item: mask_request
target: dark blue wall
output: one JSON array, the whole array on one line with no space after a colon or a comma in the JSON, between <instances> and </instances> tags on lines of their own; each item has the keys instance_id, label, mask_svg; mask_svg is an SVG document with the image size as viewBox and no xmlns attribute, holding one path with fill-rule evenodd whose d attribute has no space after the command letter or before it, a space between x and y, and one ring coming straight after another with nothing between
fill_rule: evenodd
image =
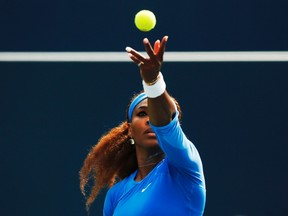
<instances>
[{"instance_id":1,"label":"dark blue wall","mask_svg":"<svg viewBox=\"0 0 288 216\"><path fill-rule=\"evenodd\" d=\"M141 90L141 82L136 66L130 63L1 63L0 81L0 120L1 196L0 208L2 216L23 215L36 216L85 215L84 201L79 189L78 172L89 150L102 133L124 120L126 106L131 95L136 91ZM232 216L239 214L258 216L284 216L287 212L288 177L287 170L287 148L288 108L287 63L166 63L163 68L168 89L181 103L183 111L183 128L187 135L199 149L204 163L207 183L207 204L205 216L223 215ZM103 200L105 191L102 196L98 199L92 209L92 215L101 215Z\"/></svg>"},{"instance_id":2,"label":"dark blue wall","mask_svg":"<svg viewBox=\"0 0 288 216\"><path fill-rule=\"evenodd\" d=\"M25 215L30 216L75 216L86 215L83 198L79 189L78 172L86 155L91 147L103 133L124 120L124 112L130 96L141 89L141 82L136 66L131 63L2 63L0 65L0 156L1 178L0 215L7 216ZM183 127L187 135L197 146L201 154L205 169L207 184L207 204L205 216L233 216L242 214L248 216L286 216L288 211L287 202L288 197L287 150L288 106L287 93L288 63L232 63L165 63L163 70L168 87L172 95L179 99L184 112ZM265 0L223 1L194 1L188 0L172 1L120 0L116 1L74 0L0 0L0 51L123 51L127 45L143 51L141 41L145 36L153 40L169 35L167 51L269 51L288 50L288 24L287 1L281 0L271 1ZM155 29L148 33L138 32L133 23L134 16L140 9L150 9L155 13L158 22ZM101 215L105 190L93 207L90 215Z\"/></svg>"},{"instance_id":3,"label":"dark blue wall","mask_svg":"<svg viewBox=\"0 0 288 216\"><path fill-rule=\"evenodd\" d=\"M194 51L255 50L288 50L288 29L287 0L246 0L238 1L220 0L194 1L188 0L166 1L154 0L150 1L144 0L120 0L114 1L78 0L0 0L0 24L1 28L0 41L0 51L101 51L105 50L116 51L122 51L128 45L143 48L139 42L145 35L154 40L160 38L165 34L170 35L169 51ZM134 24L134 16L140 9L148 9L154 12L158 21L155 29L148 33L143 33L137 30Z\"/></svg>"}]
</instances>

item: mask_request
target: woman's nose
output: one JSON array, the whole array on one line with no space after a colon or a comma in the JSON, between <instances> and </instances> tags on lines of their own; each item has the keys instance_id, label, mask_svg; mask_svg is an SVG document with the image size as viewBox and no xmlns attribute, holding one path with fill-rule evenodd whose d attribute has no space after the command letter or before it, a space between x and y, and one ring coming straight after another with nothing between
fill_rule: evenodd
<instances>
[{"instance_id":1,"label":"woman's nose","mask_svg":"<svg viewBox=\"0 0 288 216\"><path fill-rule=\"evenodd\" d=\"M149 125L149 119L147 119L146 124Z\"/></svg>"}]
</instances>

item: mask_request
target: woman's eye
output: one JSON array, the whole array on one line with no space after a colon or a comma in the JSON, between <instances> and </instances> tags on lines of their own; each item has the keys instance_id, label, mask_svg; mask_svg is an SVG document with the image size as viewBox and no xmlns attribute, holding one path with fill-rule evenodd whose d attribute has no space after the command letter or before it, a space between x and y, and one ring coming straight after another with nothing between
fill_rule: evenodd
<instances>
[{"instance_id":1,"label":"woman's eye","mask_svg":"<svg viewBox=\"0 0 288 216\"><path fill-rule=\"evenodd\" d=\"M146 116L148 114L144 111L142 111L138 113L137 116L142 117Z\"/></svg>"}]
</instances>

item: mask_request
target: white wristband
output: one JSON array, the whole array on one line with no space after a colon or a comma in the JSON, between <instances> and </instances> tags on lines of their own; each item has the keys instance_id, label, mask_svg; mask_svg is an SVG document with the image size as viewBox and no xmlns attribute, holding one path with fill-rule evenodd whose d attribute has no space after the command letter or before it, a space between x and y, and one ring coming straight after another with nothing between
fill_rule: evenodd
<instances>
[{"instance_id":1,"label":"white wristband","mask_svg":"<svg viewBox=\"0 0 288 216\"><path fill-rule=\"evenodd\" d=\"M144 80L142 82L144 91L148 97L149 98L154 98L158 97L164 93L166 89L166 84L164 80L163 76L161 72L159 72L159 78L155 84L151 85L146 84Z\"/></svg>"}]
</instances>

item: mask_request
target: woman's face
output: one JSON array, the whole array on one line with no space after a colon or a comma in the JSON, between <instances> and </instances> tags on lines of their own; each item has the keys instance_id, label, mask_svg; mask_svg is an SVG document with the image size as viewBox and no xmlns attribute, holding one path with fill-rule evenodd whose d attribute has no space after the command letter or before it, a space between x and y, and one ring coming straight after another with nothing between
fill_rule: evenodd
<instances>
[{"instance_id":1,"label":"woman's face","mask_svg":"<svg viewBox=\"0 0 288 216\"><path fill-rule=\"evenodd\" d=\"M129 134L134 140L136 145L139 146L146 147L150 147L154 146L158 144L155 133L152 130L149 124L149 120L147 103L147 99L145 99L138 104L133 111L132 120L130 124Z\"/></svg>"}]
</instances>

